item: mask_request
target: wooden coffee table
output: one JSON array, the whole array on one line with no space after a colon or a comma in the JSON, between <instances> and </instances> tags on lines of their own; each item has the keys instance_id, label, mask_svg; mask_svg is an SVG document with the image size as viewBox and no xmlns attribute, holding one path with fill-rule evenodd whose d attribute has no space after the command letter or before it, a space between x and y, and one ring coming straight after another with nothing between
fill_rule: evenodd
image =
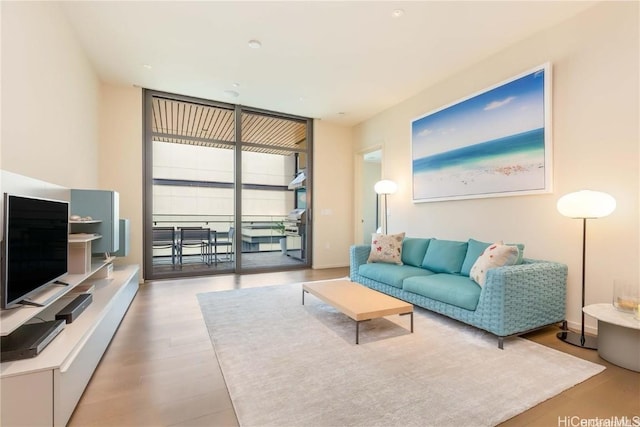
<instances>
[{"instance_id":1,"label":"wooden coffee table","mask_svg":"<svg viewBox=\"0 0 640 427\"><path fill-rule=\"evenodd\" d=\"M304 305L305 293L309 293L335 308L352 319L356 322L356 344L359 344L359 324L364 321L396 314L411 316L410 330L413 334L413 305L356 283L346 280L330 281L302 284L302 305Z\"/></svg>"}]
</instances>

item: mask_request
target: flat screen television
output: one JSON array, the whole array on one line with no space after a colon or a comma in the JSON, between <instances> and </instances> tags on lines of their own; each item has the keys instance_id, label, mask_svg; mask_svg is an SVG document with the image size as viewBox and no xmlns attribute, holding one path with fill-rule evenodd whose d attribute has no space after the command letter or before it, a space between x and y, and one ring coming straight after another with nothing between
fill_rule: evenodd
<instances>
[{"instance_id":1,"label":"flat screen television","mask_svg":"<svg viewBox=\"0 0 640 427\"><path fill-rule=\"evenodd\" d=\"M14 195L4 193L2 281L0 289L0 307L4 309L29 302L28 298L45 286L50 285L68 272L69 202Z\"/></svg>"}]
</instances>

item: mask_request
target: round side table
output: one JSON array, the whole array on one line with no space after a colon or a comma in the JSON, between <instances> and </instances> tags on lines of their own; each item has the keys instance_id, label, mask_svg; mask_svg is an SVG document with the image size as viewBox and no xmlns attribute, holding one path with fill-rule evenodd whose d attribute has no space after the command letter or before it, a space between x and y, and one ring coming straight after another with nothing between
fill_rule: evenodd
<instances>
[{"instance_id":1,"label":"round side table","mask_svg":"<svg viewBox=\"0 0 640 427\"><path fill-rule=\"evenodd\" d=\"M616 365L638 372L640 372L640 320L635 319L633 314L624 312L618 310L610 303L597 304L589 305L583 308L584 313L597 319L598 321L598 353L604 359Z\"/></svg>"}]
</instances>

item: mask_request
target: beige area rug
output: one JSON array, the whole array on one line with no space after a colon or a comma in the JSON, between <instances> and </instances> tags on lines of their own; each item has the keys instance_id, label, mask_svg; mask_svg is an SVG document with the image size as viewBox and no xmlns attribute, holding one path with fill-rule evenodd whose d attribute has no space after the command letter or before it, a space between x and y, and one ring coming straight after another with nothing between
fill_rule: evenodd
<instances>
[{"instance_id":1,"label":"beige area rug","mask_svg":"<svg viewBox=\"0 0 640 427\"><path fill-rule=\"evenodd\" d=\"M506 420L601 372L604 367L520 338L505 340L505 350L498 349L496 338L489 334L416 307L414 334L409 333L409 316L397 316L361 323L359 346L354 343L355 325L353 321L309 294L305 294L305 306L301 305L301 284L198 294L199 301L240 425L245 426L491 426Z\"/></svg>"}]
</instances>

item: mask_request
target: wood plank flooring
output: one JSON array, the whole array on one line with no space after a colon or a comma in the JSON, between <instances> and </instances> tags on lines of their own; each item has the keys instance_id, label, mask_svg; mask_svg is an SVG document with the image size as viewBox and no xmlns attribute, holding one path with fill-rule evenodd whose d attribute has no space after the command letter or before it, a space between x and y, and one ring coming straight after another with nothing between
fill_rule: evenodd
<instances>
[{"instance_id":1,"label":"wood plank flooring","mask_svg":"<svg viewBox=\"0 0 640 427\"><path fill-rule=\"evenodd\" d=\"M248 275L230 275L150 282L142 285L112 342L90 382L70 421L68 426L238 426L237 420L196 299L197 293L344 277L348 275L348 268L321 270L299 270L286 272ZM544 345L607 366L604 372L505 422L503 426L570 426L571 417L590 418L631 417L640 415L640 374L613 365L599 358L596 351L584 350L561 342L555 338L556 328L548 328L539 332L528 334L527 338Z\"/></svg>"}]
</instances>

